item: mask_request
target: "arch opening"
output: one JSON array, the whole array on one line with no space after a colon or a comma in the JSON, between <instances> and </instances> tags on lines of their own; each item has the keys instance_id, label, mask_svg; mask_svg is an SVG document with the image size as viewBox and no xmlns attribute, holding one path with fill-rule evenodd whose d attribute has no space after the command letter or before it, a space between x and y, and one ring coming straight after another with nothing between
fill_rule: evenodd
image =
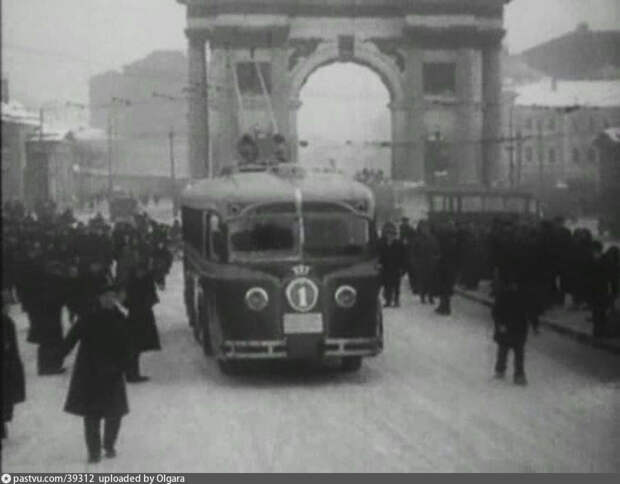
<instances>
[{"instance_id":1,"label":"arch opening","mask_svg":"<svg viewBox=\"0 0 620 484\"><path fill-rule=\"evenodd\" d=\"M304 165L332 166L351 176L363 174L387 178L391 177L392 159L391 141L392 137L390 105L394 98L393 89L377 71L363 62L330 60L318 65L300 81L298 95L300 107L297 113L297 128L300 145L298 159Z\"/></svg>"}]
</instances>

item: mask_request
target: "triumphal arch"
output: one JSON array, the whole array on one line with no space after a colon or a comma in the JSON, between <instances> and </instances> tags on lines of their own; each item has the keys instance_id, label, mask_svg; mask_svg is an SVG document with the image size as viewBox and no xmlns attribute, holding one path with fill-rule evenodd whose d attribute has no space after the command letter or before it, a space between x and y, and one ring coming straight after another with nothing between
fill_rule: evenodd
<instances>
[{"instance_id":1,"label":"triumphal arch","mask_svg":"<svg viewBox=\"0 0 620 484\"><path fill-rule=\"evenodd\" d=\"M186 6L189 70L190 171L193 177L206 176L233 160L236 140L244 131L279 132L289 140L295 158L298 145L297 114L300 106L299 93L309 76L321 67L334 62L353 62L366 66L380 76L389 91L392 133L392 175L394 179L421 181L425 176L425 151L429 137L438 129L449 142L451 177L454 183L488 184L493 180L500 155L501 105L501 42L504 35L503 12L506 0L176 0ZM325 124L330 122L329 113L325 113Z\"/></svg>"}]
</instances>

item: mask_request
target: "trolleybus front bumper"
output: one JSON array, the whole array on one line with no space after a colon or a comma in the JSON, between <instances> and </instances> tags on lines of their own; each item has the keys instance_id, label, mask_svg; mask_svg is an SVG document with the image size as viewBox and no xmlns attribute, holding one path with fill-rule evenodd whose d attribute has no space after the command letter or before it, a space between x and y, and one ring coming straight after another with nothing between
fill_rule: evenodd
<instances>
[{"instance_id":1,"label":"trolleybus front bumper","mask_svg":"<svg viewBox=\"0 0 620 484\"><path fill-rule=\"evenodd\" d=\"M253 341L234 341L228 340L223 342L221 346L223 359L284 359L294 357L289 352L286 338L281 340ZM320 341L317 355L324 358L333 357L360 356L374 356L380 353L382 349L382 343L379 338L375 337L369 338L327 338Z\"/></svg>"}]
</instances>

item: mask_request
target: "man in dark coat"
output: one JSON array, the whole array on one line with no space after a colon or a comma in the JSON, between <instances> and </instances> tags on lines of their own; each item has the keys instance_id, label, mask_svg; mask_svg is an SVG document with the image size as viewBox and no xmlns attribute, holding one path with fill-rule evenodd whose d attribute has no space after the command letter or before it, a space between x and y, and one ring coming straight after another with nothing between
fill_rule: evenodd
<instances>
[{"instance_id":1,"label":"man in dark coat","mask_svg":"<svg viewBox=\"0 0 620 484\"><path fill-rule=\"evenodd\" d=\"M422 304L427 303L427 297L430 304L434 304L434 298L437 288L437 266L440 254L439 244L435 236L431 233L429 225L427 221L421 221L418 225L417 235L414 240L411 254L412 262L416 276L418 290Z\"/></svg>"},{"instance_id":2,"label":"man in dark coat","mask_svg":"<svg viewBox=\"0 0 620 484\"><path fill-rule=\"evenodd\" d=\"M45 284L39 298L40 307L42 311L38 324L38 343L37 362L39 375L54 375L64 373L65 369L61 367L62 363L59 359L59 350L62 344L63 335L62 324L62 308L66 303L67 282L62 273L62 267L57 260L46 264L44 275Z\"/></svg>"},{"instance_id":3,"label":"man in dark coat","mask_svg":"<svg viewBox=\"0 0 620 484\"><path fill-rule=\"evenodd\" d=\"M393 305L397 308L400 304L400 282L405 266L405 252L404 245L396 237L396 227L391 223L386 223L383 228L381 240L379 242L379 261L381 268L381 273L384 290L385 307Z\"/></svg>"},{"instance_id":4,"label":"man in dark coat","mask_svg":"<svg viewBox=\"0 0 620 484\"><path fill-rule=\"evenodd\" d=\"M89 456L89 462L94 463L101 460L101 421L104 421L103 447L106 457L114 457L116 454L114 446L119 432L122 418L129 411L124 379L129 353L126 331L126 318L118 308L118 297L114 286L106 285L99 289L98 304L80 318L68 333L63 345L63 357L69 354L75 345L80 342L64 410L69 413L82 416L84 420L86 443Z\"/></svg>"},{"instance_id":5,"label":"man in dark coat","mask_svg":"<svg viewBox=\"0 0 620 484\"><path fill-rule=\"evenodd\" d=\"M590 269L585 275L588 281L589 288L590 292L588 301L592 310L593 332L593 336L597 338L606 336L607 316L607 312L614 298L612 282L609 276L609 268L606 260L603 256L602 249L602 244L597 240L592 243L592 257L590 263Z\"/></svg>"},{"instance_id":6,"label":"man in dark coat","mask_svg":"<svg viewBox=\"0 0 620 484\"><path fill-rule=\"evenodd\" d=\"M11 421L13 416L13 409L14 405L25 401L25 379L23 365L20 357L14 322L8 314L8 308L11 296L7 287L3 287L2 294L2 332L3 336L2 341L3 346L2 359L2 439L7 436L6 422Z\"/></svg>"},{"instance_id":7,"label":"man in dark coat","mask_svg":"<svg viewBox=\"0 0 620 484\"><path fill-rule=\"evenodd\" d=\"M139 358L142 352L161 349L160 341L153 310L153 306L159 301L156 290L154 277L149 266L149 259L143 257L137 261L135 269L128 279L126 287L126 299L125 304L129 311L128 322L129 335L132 354L127 373L127 381L131 383L138 383L147 381L148 377L140 375Z\"/></svg>"},{"instance_id":8,"label":"man in dark coat","mask_svg":"<svg viewBox=\"0 0 620 484\"><path fill-rule=\"evenodd\" d=\"M408 217L402 217L399 229L399 238L404 247L405 253L405 271L407 272L410 288L413 294L417 294L418 292L414 265L411 256L417 233L411 225Z\"/></svg>"},{"instance_id":9,"label":"man in dark coat","mask_svg":"<svg viewBox=\"0 0 620 484\"><path fill-rule=\"evenodd\" d=\"M437 237L439 242L440 254L437 269L438 284L437 288L437 292L440 299L440 303L436 310L437 314L446 316L451 314L451 298L456 280L459 266L459 249L457 233L453 224L449 222L439 227L437 231Z\"/></svg>"},{"instance_id":10,"label":"man in dark coat","mask_svg":"<svg viewBox=\"0 0 620 484\"><path fill-rule=\"evenodd\" d=\"M494 339L498 345L497 358L495 368L495 378L504 378L507 365L507 359L510 349L514 354L514 383L520 385L527 385L524 367L524 352L528 329L528 318L526 301L522 290L515 282L507 281L500 281L497 285L494 305L492 310L492 314L495 325Z\"/></svg>"}]
</instances>

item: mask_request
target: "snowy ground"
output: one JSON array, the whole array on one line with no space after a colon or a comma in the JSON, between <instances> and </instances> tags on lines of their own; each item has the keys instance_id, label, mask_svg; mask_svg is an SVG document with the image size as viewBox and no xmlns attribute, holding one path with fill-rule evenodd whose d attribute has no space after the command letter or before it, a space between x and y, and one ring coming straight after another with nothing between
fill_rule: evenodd
<instances>
[{"instance_id":1,"label":"snowy ground","mask_svg":"<svg viewBox=\"0 0 620 484\"><path fill-rule=\"evenodd\" d=\"M213 361L205 358L189 332L182 303L181 269L177 262L156 310L164 350L143 356L144 372L153 379L146 384L128 387L131 413L124 419L117 448L118 458L87 466L81 419L62 412L70 375L40 377L35 374L35 347L25 342L26 321L17 309L14 313L19 329L20 347L27 375L27 401L17 407L2 452L3 471L188 472L348 472L431 472L470 471L569 472L620 472L620 358L548 332L530 338L526 364L530 385L523 388L490 379L495 352L487 308L456 298L454 316L443 320L406 294L402 309L386 309L386 342L384 354L365 361L360 373L346 374L330 369L297 368L286 364L230 378L221 374Z\"/></svg>"}]
</instances>

